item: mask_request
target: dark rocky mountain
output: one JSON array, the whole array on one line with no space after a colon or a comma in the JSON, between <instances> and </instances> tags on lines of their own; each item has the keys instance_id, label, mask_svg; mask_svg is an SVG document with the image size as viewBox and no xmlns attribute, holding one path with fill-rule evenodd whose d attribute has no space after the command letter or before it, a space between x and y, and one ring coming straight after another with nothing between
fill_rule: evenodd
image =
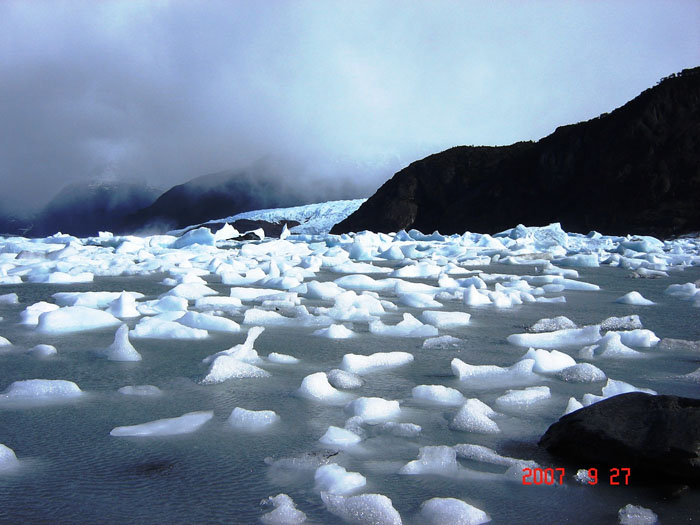
<instances>
[{"instance_id":1,"label":"dark rocky mountain","mask_svg":"<svg viewBox=\"0 0 700 525\"><path fill-rule=\"evenodd\" d=\"M24 235L26 231L32 227L33 223L32 219L27 217L22 217L16 214L7 212L7 211L0 209L0 235Z\"/></svg>"},{"instance_id":2,"label":"dark rocky mountain","mask_svg":"<svg viewBox=\"0 0 700 525\"><path fill-rule=\"evenodd\" d=\"M86 183L74 183L65 187L32 219L28 219L22 224L15 223L13 233L19 233L26 236L38 237L51 235L57 232L69 233L78 236L96 235L100 231L115 231L127 215L152 203L162 191L152 187L128 182L101 182L94 181Z\"/></svg>"},{"instance_id":3,"label":"dark rocky mountain","mask_svg":"<svg viewBox=\"0 0 700 525\"><path fill-rule=\"evenodd\" d=\"M560 221L564 230L585 233L594 230L609 234L649 234L664 236L700 231L700 67L672 75L613 112L585 122L557 128L555 132L537 142L522 142L500 147L459 146L415 162L397 173L352 215L334 227L332 233L368 230L387 232L415 228L425 232L460 233L471 231L494 233L521 224L537 226Z\"/></svg>"},{"instance_id":4,"label":"dark rocky mountain","mask_svg":"<svg viewBox=\"0 0 700 525\"><path fill-rule=\"evenodd\" d=\"M624 467L629 468L634 482L642 481L660 484L669 484L676 482L700 484L700 399L632 392L611 397L566 415L549 427L538 444L553 454L577 463L582 467L603 469Z\"/></svg>"},{"instance_id":5,"label":"dark rocky mountain","mask_svg":"<svg viewBox=\"0 0 700 525\"><path fill-rule=\"evenodd\" d=\"M175 186L164 193L150 205L129 215L121 225L123 231L164 231L201 223L214 219L221 218L252 210L292 206L310 203L308 191L300 186L283 187L273 174L269 173L265 166L260 163L244 170L229 171L201 176L183 184Z\"/></svg>"}]
</instances>

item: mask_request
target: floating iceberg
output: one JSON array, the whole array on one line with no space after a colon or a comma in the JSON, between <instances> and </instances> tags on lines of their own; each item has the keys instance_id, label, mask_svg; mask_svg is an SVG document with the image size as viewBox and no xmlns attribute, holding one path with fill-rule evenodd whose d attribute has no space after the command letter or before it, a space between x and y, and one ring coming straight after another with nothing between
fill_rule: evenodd
<instances>
[{"instance_id":1,"label":"floating iceberg","mask_svg":"<svg viewBox=\"0 0 700 525\"><path fill-rule=\"evenodd\" d=\"M184 434L193 432L197 430L210 420L213 416L213 411L200 411L188 413L178 417L158 420L136 425L116 427L110 432L110 435L120 437L168 436Z\"/></svg>"},{"instance_id":2,"label":"floating iceberg","mask_svg":"<svg viewBox=\"0 0 700 525\"><path fill-rule=\"evenodd\" d=\"M100 329L115 326L121 324L121 321L112 315L104 311L78 306L65 307L43 313L39 317L37 330L42 333L49 334L56 334Z\"/></svg>"},{"instance_id":3,"label":"floating iceberg","mask_svg":"<svg viewBox=\"0 0 700 525\"><path fill-rule=\"evenodd\" d=\"M227 421L230 426L236 429L251 432L256 432L266 430L272 425L278 422L280 418L275 412L270 410L254 411L245 409L237 406L232 412Z\"/></svg>"}]
</instances>

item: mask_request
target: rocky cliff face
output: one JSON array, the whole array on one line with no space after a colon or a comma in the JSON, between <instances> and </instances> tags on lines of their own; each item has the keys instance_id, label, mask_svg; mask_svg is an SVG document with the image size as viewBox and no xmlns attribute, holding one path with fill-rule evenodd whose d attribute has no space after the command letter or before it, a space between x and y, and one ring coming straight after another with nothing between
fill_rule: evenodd
<instances>
[{"instance_id":1,"label":"rocky cliff face","mask_svg":"<svg viewBox=\"0 0 700 525\"><path fill-rule=\"evenodd\" d=\"M524 142L502 147L456 147L413 163L396 174L351 216L334 227L332 233L366 230L389 232L412 227L426 232L461 233L465 231L498 232L518 224L537 225L560 222L565 230L586 233L592 229L609 234L645 233L663 236L700 231L700 127L700 67L671 76L611 113L589 121L563 127L537 142Z\"/></svg>"}]
</instances>

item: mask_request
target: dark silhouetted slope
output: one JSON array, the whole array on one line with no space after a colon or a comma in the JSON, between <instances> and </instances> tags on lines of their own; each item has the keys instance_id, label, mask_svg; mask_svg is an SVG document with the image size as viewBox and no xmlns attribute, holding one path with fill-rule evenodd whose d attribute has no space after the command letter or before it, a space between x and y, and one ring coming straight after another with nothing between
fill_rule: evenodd
<instances>
[{"instance_id":1,"label":"dark silhouetted slope","mask_svg":"<svg viewBox=\"0 0 700 525\"><path fill-rule=\"evenodd\" d=\"M246 170L230 171L198 177L184 184L175 186L161 195L153 204L130 215L124 222L121 229L126 231L149 230L162 230L180 228L257 209L284 207L310 203L308 193L300 187L295 188L280 183L273 174L269 173L261 163Z\"/></svg>"},{"instance_id":2,"label":"dark silhouetted slope","mask_svg":"<svg viewBox=\"0 0 700 525\"><path fill-rule=\"evenodd\" d=\"M428 232L436 229L443 233L461 233L466 231L497 232L519 224L536 225L560 222L565 230L583 232L594 230L612 234L645 233L666 236L700 230L700 67L671 76L611 113L586 122L561 127L538 142L523 142L501 147L456 147L415 162L397 173L351 216L334 227L332 233L368 230L387 232L413 228Z\"/></svg>"},{"instance_id":3,"label":"dark silhouetted slope","mask_svg":"<svg viewBox=\"0 0 700 525\"><path fill-rule=\"evenodd\" d=\"M26 235L36 237L51 235L59 231L78 236L96 235L100 231L115 231L127 215L152 203L162 191L149 186L132 183L116 182L90 182L71 184L62 189L43 209L34 219L32 226L25 230Z\"/></svg>"}]
</instances>

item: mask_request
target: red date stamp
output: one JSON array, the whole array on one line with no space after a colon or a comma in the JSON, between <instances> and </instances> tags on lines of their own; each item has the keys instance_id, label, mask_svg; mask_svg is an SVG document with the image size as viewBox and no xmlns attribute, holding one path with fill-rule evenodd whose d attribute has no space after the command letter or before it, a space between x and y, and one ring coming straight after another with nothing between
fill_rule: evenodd
<instances>
[{"instance_id":1,"label":"red date stamp","mask_svg":"<svg viewBox=\"0 0 700 525\"><path fill-rule=\"evenodd\" d=\"M523 468L522 485L552 485L556 483L562 484L565 476L565 468ZM613 468L609 469L608 480L608 485L628 485L631 474L631 468ZM591 468L586 470L582 470L577 473L577 478L580 481L589 485L596 485L602 477L599 477L598 469Z\"/></svg>"}]
</instances>

